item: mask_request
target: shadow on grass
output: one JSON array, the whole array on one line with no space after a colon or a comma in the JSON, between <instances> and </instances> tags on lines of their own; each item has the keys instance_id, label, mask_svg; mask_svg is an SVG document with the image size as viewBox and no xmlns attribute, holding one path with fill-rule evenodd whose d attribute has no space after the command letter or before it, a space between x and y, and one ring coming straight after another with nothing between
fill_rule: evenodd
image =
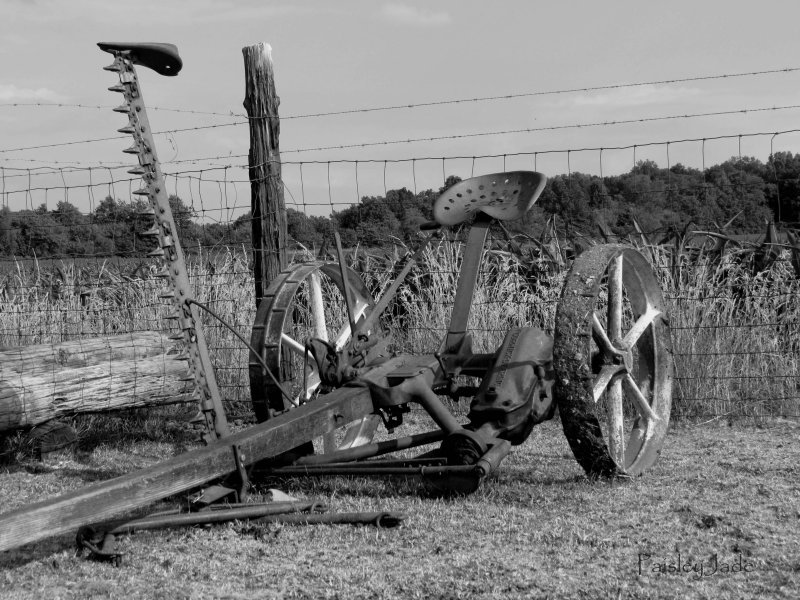
<instances>
[{"instance_id":1,"label":"shadow on grass","mask_svg":"<svg viewBox=\"0 0 800 600\"><path fill-rule=\"evenodd\" d=\"M384 499L388 498L417 497L423 499L451 499L466 498L474 494L492 493L496 490L502 490L505 502L506 494L513 494L515 490L521 488L528 489L532 486L545 487L571 487L575 485L614 485L606 480L591 479L582 474L556 474L537 472L526 472L520 469L505 471L501 464L498 472L484 479L477 490L470 494L443 491L435 482L420 476L392 476L374 477L333 475L327 476L318 475L313 477L266 476L254 482L257 488L276 488L308 496L323 495L327 496L343 494L359 497Z\"/></svg>"},{"instance_id":2,"label":"shadow on grass","mask_svg":"<svg viewBox=\"0 0 800 600\"><path fill-rule=\"evenodd\" d=\"M63 559L62 552L69 550L69 560L72 560L75 548L75 533L59 535L43 541L27 544L13 550L0 553L0 572L20 567L32 562L42 561L55 570L61 569Z\"/></svg>"},{"instance_id":3,"label":"shadow on grass","mask_svg":"<svg viewBox=\"0 0 800 600\"><path fill-rule=\"evenodd\" d=\"M21 457L20 460L8 462L3 467L3 473L8 475L23 473L34 475L46 475L51 474L56 476L60 479L79 479L86 483L109 479L127 473L123 468L105 467L91 468L87 466L91 461L90 455L83 455L69 451L62 451L43 461L27 457ZM69 461L86 464L87 468L75 467L64 464Z\"/></svg>"}]
</instances>

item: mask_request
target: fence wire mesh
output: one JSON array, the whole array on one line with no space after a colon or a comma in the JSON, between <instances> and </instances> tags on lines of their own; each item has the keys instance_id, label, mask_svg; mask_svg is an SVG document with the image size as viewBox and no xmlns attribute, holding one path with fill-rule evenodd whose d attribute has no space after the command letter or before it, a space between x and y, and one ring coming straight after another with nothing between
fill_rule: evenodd
<instances>
[{"instance_id":1,"label":"fence wire mesh","mask_svg":"<svg viewBox=\"0 0 800 600\"><path fill-rule=\"evenodd\" d=\"M728 203L773 189L784 212L796 201L786 190L797 182L774 169L772 181L757 180L740 152L743 135L724 137L738 146L739 162L722 174L704 164L709 139L687 140L609 149L588 149L470 157L284 162L282 168L290 234L289 263L315 259L333 260L331 232L338 229L346 243L348 261L362 276L372 295L380 296L420 238L417 225L428 218L431 204L451 176L462 178L489 172L539 169L552 176L545 208L573 200L593 208L581 224L549 217L538 207L521 223L492 228L470 322L479 351L495 350L511 326L537 326L551 333L561 285L574 255L595 242L622 241L638 246L656 269L669 306L676 368L674 415L686 417L800 416L798 285L800 250L785 223L765 242L766 233L732 236L738 224L701 227L653 226L646 211L653 206L680 214L688 205L706 207L710 216L730 214ZM0 346L17 347L152 331L168 333L163 280L157 279L157 263L147 256L154 244L140 234L152 224L136 215L142 204L132 193L140 183L121 166L50 165L0 168ZM185 165L165 163L167 184L196 299L212 308L247 338L255 316L249 180L242 164ZM462 254L465 231L455 230L431 246L400 289L382 324L393 333L395 351L432 352L445 332ZM246 347L205 312L202 318L222 395L234 415L250 410ZM678 143L692 147L702 158L701 182L669 159ZM612 153L632 155L630 178L607 174L620 164ZM628 231L621 231L619 214L630 214ZM574 169L594 162L591 176ZM768 230L761 222L748 225L748 231ZM740 213L738 225L757 216ZM166 341L158 352L174 352Z\"/></svg>"}]
</instances>

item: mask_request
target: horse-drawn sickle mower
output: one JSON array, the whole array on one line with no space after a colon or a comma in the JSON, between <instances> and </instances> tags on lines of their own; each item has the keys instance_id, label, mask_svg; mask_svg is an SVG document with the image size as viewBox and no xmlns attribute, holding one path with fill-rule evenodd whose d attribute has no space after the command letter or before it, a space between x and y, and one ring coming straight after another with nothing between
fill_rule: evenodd
<instances>
[{"instance_id":1,"label":"horse-drawn sickle mower","mask_svg":"<svg viewBox=\"0 0 800 600\"><path fill-rule=\"evenodd\" d=\"M523 444L535 425L553 417L556 406L574 456L589 475L611 477L637 475L653 464L662 446L670 415L672 367L669 327L659 286L650 265L636 250L620 245L597 245L576 258L562 290L552 337L532 326L511 329L496 352L474 353L468 322L489 229L494 221L523 218L546 185L543 174L521 171L472 177L446 190L433 204L435 222L422 226L428 237L376 303L357 274L347 266L337 237L338 263L311 262L294 265L274 280L260 304L250 338L249 373L253 405L259 424L236 433L230 433L199 321L199 310L207 309L191 298L191 288L134 65L148 67L163 75L176 75L183 65L174 46L167 44L99 44L116 57L107 70L119 73L119 84L109 89L122 94L125 102L114 110L127 115L129 123L119 131L133 135L134 145L124 151L139 157L130 173L142 176L145 186L133 193L148 198L154 225L148 232L159 244L151 254L164 262L160 275L170 284L164 295L174 303L176 321L208 429L207 445L147 468L0 515L0 549L4 550L111 519L169 496L206 486L197 504L205 506L235 490L245 495L253 469L276 475L396 475L421 477L442 492L470 493L495 470L514 445ZM423 355L394 354L380 318L427 244L446 228L470 224L448 330L437 352ZM394 436L411 404L421 405L438 428L427 433ZM347 309L340 329L329 324L331 291L337 289ZM458 421L441 398L471 398L467 424ZM389 453L437 443L439 447L414 458L378 458ZM181 518L206 523L219 511L206 509L205 513ZM240 518L257 516L257 508L235 507ZM381 425L391 434L382 441L372 441ZM84 546L93 547L84 530Z\"/></svg>"}]
</instances>

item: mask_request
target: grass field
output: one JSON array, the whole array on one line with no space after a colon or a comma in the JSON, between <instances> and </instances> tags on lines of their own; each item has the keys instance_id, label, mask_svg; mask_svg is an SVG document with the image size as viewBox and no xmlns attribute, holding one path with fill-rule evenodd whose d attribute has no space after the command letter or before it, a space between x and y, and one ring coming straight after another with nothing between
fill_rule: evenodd
<instances>
[{"instance_id":1,"label":"grass field","mask_svg":"<svg viewBox=\"0 0 800 600\"><path fill-rule=\"evenodd\" d=\"M644 476L628 482L587 481L570 452L557 421L543 425L505 460L500 471L469 497L443 500L426 496L415 481L331 478L313 481L295 479L263 482L303 498L318 498L329 503L334 511L391 510L405 512L408 521L398 529L326 525L282 526L235 522L220 526L138 533L118 540L126 558L120 568L75 558L71 536L62 536L0 555L0 595L4 598L684 598L796 598L800 585L800 447L796 442L800 424L786 420L763 421L754 425L714 422L671 429L660 461ZM183 448L180 436L153 443L139 437L97 446L91 456L48 465L26 462L4 469L0 477L0 502L7 509L152 463ZM411 427L420 427L424 417L416 412ZM673 574L680 554L681 568L695 569Z\"/></svg>"}]
</instances>

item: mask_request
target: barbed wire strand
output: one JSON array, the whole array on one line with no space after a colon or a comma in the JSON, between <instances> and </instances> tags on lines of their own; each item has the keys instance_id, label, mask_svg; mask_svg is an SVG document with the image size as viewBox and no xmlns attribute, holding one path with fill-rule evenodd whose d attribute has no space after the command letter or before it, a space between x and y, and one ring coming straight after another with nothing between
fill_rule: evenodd
<instances>
[{"instance_id":1,"label":"barbed wire strand","mask_svg":"<svg viewBox=\"0 0 800 600\"><path fill-rule=\"evenodd\" d=\"M645 81L641 82L631 82L527 92L519 92L499 95L472 97L369 107L365 107L283 116L279 119L303 119L376 112L413 109L437 106L507 100L543 96L583 93L649 86L740 78L776 74L787 74L800 71L800 67L788 67L744 72L717 74ZM275 115L261 115L251 116L233 111L223 112L153 106L149 110L213 116L235 117L253 119L265 119L276 118ZM9 103L0 103L0 107L53 107L98 109L107 110L115 107L95 105L45 102L11 102Z\"/></svg>"},{"instance_id":2,"label":"barbed wire strand","mask_svg":"<svg viewBox=\"0 0 800 600\"><path fill-rule=\"evenodd\" d=\"M296 153L359 148L449 140L464 139L505 135L597 127L608 127L626 124L638 124L650 122L742 114L799 109L800 105L777 106L720 111L712 111L703 113L683 114L604 121L490 131L403 139L385 140L283 150L282 153ZM0 149L0 153L18 152L118 140L128 140L128 136L105 137ZM189 127L153 132L153 135L167 135L247 124L246 120L237 122ZM172 162L186 162L182 161L165 161L165 164Z\"/></svg>"},{"instance_id":3,"label":"barbed wire strand","mask_svg":"<svg viewBox=\"0 0 800 600\"><path fill-rule=\"evenodd\" d=\"M777 136L795 133L800 133L800 127L778 131L763 131L677 139L646 142L641 142L634 144L611 146L592 146L573 148L535 150L526 150L496 154L474 155L420 156L393 159L377 158L373 159L363 158L358 159L362 163L381 163L388 162L395 163L415 161L430 161L480 159L490 159L505 156L509 157L532 156L534 160L534 170L538 172L538 155L587 152L595 152L599 150L612 151L619 151L630 150L635 146L641 148L668 144L676 144L698 142L702 140L722 140L743 137ZM281 165L297 164L301 163L306 164L353 163L355 159L305 159L301 161L280 161ZM224 155L180 160L169 164L176 164L188 162L200 162L225 159L247 157L246 153L239 155ZM257 166L277 161L270 159Z\"/></svg>"}]
</instances>

